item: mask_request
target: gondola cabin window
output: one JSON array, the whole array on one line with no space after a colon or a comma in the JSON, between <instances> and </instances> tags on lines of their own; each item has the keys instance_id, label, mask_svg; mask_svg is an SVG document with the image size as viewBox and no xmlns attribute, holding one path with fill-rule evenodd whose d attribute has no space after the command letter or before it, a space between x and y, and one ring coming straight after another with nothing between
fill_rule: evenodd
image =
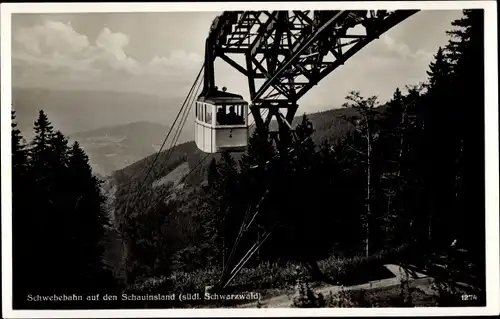
<instances>
[{"instance_id":1,"label":"gondola cabin window","mask_svg":"<svg viewBox=\"0 0 500 319\"><path fill-rule=\"evenodd\" d=\"M245 105L221 105L217 107L216 120L217 125L242 125L246 124L246 109Z\"/></svg>"},{"instance_id":2,"label":"gondola cabin window","mask_svg":"<svg viewBox=\"0 0 500 319\"><path fill-rule=\"evenodd\" d=\"M205 117L205 121L204 122L210 125L213 125L212 120L212 112L213 106L209 104L204 104Z\"/></svg>"},{"instance_id":3,"label":"gondola cabin window","mask_svg":"<svg viewBox=\"0 0 500 319\"><path fill-rule=\"evenodd\" d=\"M195 112L195 116L197 120L211 126L213 125L213 110L214 106L210 104L198 102L196 103Z\"/></svg>"},{"instance_id":4,"label":"gondola cabin window","mask_svg":"<svg viewBox=\"0 0 500 319\"><path fill-rule=\"evenodd\" d=\"M196 103L196 119L200 121L203 121L203 116L202 103L198 103L200 102Z\"/></svg>"}]
</instances>

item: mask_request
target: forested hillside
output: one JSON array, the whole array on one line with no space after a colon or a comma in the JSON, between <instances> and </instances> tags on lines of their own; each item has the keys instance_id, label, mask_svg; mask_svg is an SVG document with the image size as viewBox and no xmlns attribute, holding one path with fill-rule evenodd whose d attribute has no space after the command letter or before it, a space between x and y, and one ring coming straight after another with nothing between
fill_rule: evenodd
<instances>
[{"instance_id":1,"label":"forested hillside","mask_svg":"<svg viewBox=\"0 0 500 319\"><path fill-rule=\"evenodd\" d=\"M22 295L28 291L108 291L141 294L203 292L206 286L217 284L247 212L260 212L256 219L261 227L249 229L249 235L241 240L242 247L249 247L262 232L272 229L272 235L231 284L229 291L264 291L289 288L296 283L301 269L307 270L308 281L353 285L381 278L380 266L387 263L411 265L434 276L440 286L438 301L426 306L464 306L461 296L452 290L456 282L466 283L477 298L471 305L485 305L484 92L483 10L464 10L463 18L452 23L449 43L437 51L428 68L427 82L395 88L393 98L381 108L376 96L366 96L356 90L347 94L343 109L298 117L295 126L298 138L290 155L280 154L269 140L253 131L246 152L238 155L227 153L207 157L204 165L197 166L207 155L197 150L193 142L181 144L158 155L153 155L115 173L114 184L107 184L107 201L78 144L68 147L63 136L53 129L43 111L35 125L35 139L31 145L24 145L19 131L13 126L13 213L14 227L15 299L22 305ZM110 307L199 307L204 301L161 303L150 301L111 303ZM185 179L160 185L153 182L187 161L191 172ZM444 256L448 263L443 267L433 256L451 247L459 248L464 257ZM397 306L413 305L407 298Z\"/></svg>"}]
</instances>

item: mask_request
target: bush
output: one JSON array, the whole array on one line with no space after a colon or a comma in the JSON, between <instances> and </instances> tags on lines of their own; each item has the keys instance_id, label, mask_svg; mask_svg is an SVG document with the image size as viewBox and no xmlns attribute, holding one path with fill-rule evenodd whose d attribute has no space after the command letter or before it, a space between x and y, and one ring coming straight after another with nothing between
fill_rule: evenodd
<instances>
[{"instance_id":1,"label":"bush","mask_svg":"<svg viewBox=\"0 0 500 319\"><path fill-rule=\"evenodd\" d=\"M166 277L162 276L160 277L155 277L149 278L145 280L134 284L125 289L125 292L130 293L135 293L148 294L162 292L163 288L168 285L170 287L171 283Z\"/></svg>"},{"instance_id":2,"label":"bush","mask_svg":"<svg viewBox=\"0 0 500 319\"><path fill-rule=\"evenodd\" d=\"M320 268L324 273L326 275L339 284L346 285L351 285L362 284L372 280L387 278L392 275L381 269L384 263L384 259L380 256L372 256L370 257L359 257L343 258L331 257L319 263Z\"/></svg>"},{"instance_id":3,"label":"bush","mask_svg":"<svg viewBox=\"0 0 500 319\"><path fill-rule=\"evenodd\" d=\"M349 308L368 307L372 307L372 304L368 296L364 290L355 290L357 291L349 290L342 289L335 293L330 292L329 296L326 299L326 307L337 308Z\"/></svg>"},{"instance_id":4,"label":"bush","mask_svg":"<svg viewBox=\"0 0 500 319\"><path fill-rule=\"evenodd\" d=\"M463 306L464 302L461 299L461 294L459 290L451 284L443 281L432 282L431 289L436 292L436 297L437 306L444 307L450 307Z\"/></svg>"},{"instance_id":5,"label":"bush","mask_svg":"<svg viewBox=\"0 0 500 319\"><path fill-rule=\"evenodd\" d=\"M326 306L325 299L321 293L317 295L312 291L310 287L307 279L305 275L301 273L299 269L297 269L297 276L298 276L295 295L293 299L293 303L292 306L296 308L320 308Z\"/></svg>"},{"instance_id":6,"label":"bush","mask_svg":"<svg viewBox=\"0 0 500 319\"><path fill-rule=\"evenodd\" d=\"M289 287L295 283L298 277L295 268L296 265L292 263L287 263L283 265L277 263L265 262L254 268L244 268L232 283L232 286L239 287L250 287L256 289L281 288Z\"/></svg>"}]
</instances>

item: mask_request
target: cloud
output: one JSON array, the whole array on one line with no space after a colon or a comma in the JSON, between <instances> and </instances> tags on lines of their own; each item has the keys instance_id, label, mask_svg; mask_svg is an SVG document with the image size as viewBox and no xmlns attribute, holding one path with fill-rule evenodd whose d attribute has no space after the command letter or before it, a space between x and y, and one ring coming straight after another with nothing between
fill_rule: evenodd
<instances>
[{"instance_id":1,"label":"cloud","mask_svg":"<svg viewBox=\"0 0 500 319\"><path fill-rule=\"evenodd\" d=\"M395 61L400 62L409 63L418 62L423 60L428 61L432 58L433 53L421 49L417 50L413 50L405 43L406 41L395 38L388 33L383 35L378 39L372 42L358 54L365 57L373 62L378 62L383 63L387 62L391 63Z\"/></svg>"},{"instance_id":2,"label":"cloud","mask_svg":"<svg viewBox=\"0 0 500 319\"><path fill-rule=\"evenodd\" d=\"M193 53L188 53L182 50L173 51L169 58L155 56L150 62L150 65L154 67L181 68L191 68L202 61L201 57L197 54Z\"/></svg>"},{"instance_id":3,"label":"cloud","mask_svg":"<svg viewBox=\"0 0 500 319\"><path fill-rule=\"evenodd\" d=\"M55 21L45 21L44 24L21 28L14 36L15 43L19 44L21 48L26 50L26 52L35 56L41 56L48 53L59 52L68 55L72 55L79 54L90 46L90 44L87 36L77 33L70 25Z\"/></svg>"},{"instance_id":4,"label":"cloud","mask_svg":"<svg viewBox=\"0 0 500 319\"><path fill-rule=\"evenodd\" d=\"M156 56L149 61L141 62L128 55L126 50L131 41L128 35L118 32L114 32L106 27L101 30L92 44L86 35L78 33L70 24L57 21L47 20L40 24L29 27L23 27L13 33L13 48L12 55L14 72L13 77L14 83L28 85L35 80L39 81L46 76L46 81L53 84L59 82L93 82L97 86L99 81L116 81L116 86L121 87L123 83L133 87L148 86L143 83L145 79L159 82L169 80L161 78L174 77L179 80L180 85L184 85L184 80L177 78L184 76L192 80L194 70L200 67L202 59L200 55L179 50L174 51L168 56ZM149 86L154 87L155 83Z\"/></svg>"},{"instance_id":5,"label":"cloud","mask_svg":"<svg viewBox=\"0 0 500 319\"><path fill-rule=\"evenodd\" d=\"M352 90L360 90L363 95L367 96L376 95L382 103L391 98L396 87L404 88L405 85L417 84L427 78L426 71L434 53L422 50L412 50L406 43L388 34L384 34L378 39L372 42L352 57L343 65L329 75L310 91L298 104L308 107L312 110L322 109L324 106L339 107L344 101L345 96Z\"/></svg>"},{"instance_id":6,"label":"cloud","mask_svg":"<svg viewBox=\"0 0 500 319\"><path fill-rule=\"evenodd\" d=\"M404 43L395 41L392 37L386 35L382 37L384 45L386 45L387 53L392 53L396 55L405 60L426 59L432 58L433 53L422 50L417 50L416 52L412 51L408 45Z\"/></svg>"}]
</instances>

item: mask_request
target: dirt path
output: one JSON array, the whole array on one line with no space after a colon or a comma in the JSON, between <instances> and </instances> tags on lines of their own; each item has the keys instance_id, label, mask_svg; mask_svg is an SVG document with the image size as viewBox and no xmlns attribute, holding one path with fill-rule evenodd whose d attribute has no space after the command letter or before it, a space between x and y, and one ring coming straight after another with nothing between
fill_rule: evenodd
<instances>
[{"instance_id":1,"label":"dirt path","mask_svg":"<svg viewBox=\"0 0 500 319\"><path fill-rule=\"evenodd\" d=\"M312 290L317 294L321 293L325 296L329 295L330 292L334 293L340 291L341 289L348 290L372 290L395 287L400 285L402 274L404 274L404 269L398 265L388 264L384 266L396 276L386 279L378 280L359 285L351 286L337 286L331 285L314 289ZM269 298L265 298L260 301L262 307L271 308L289 308L292 304L292 296L285 294L278 296ZM417 272L410 272L409 283L410 287L419 287L428 288L433 281L433 278L429 277ZM257 302L250 303L238 306L238 308L254 308L257 306Z\"/></svg>"}]
</instances>

